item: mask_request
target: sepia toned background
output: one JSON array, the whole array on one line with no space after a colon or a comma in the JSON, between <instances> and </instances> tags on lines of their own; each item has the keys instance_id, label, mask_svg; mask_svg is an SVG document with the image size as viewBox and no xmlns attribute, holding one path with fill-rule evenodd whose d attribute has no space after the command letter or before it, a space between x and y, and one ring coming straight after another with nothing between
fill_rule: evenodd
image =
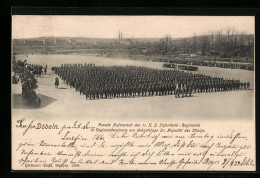
<instances>
[{"instance_id":1,"label":"sepia toned background","mask_svg":"<svg viewBox=\"0 0 260 178\"><path fill-rule=\"evenodd\" d=\"M51 68L66 63L94 63L101 66L124 66L129 65L150 67L156 69L163 69L162 62L152 60L162 57L157 55L151 56L140 55L134 59L128 57L122 52L114 56L103 56L96 52L102 41L110 41L105 44L115 44L118 40L118 33L122 33L123 39L139 40L139 44L148 40L151 45L170 36L174 43L184 43L185 39L214 34L217 36L220 31L224 34L229 30L233 32L233 36L249 36L252 41L243 38L243 45L254 44L254 17L240 16L219 16L214 17L208 16L89 16L12 16L12 23L13 55L18 60L27 60L28 63L42 66L49 65L47 74L37 78L39 86L36 90L42 100L42 106L36 109L28 107L21 100L21 84L12 85L12 142L13 148L12 153L13 169L23 169L16 164L20 156L14 149L21 140L25 139L21 134L21 130L17 130L15 126L17 120L24 118L38 122L61 123L72 122L76 120L83 121L89 120L93 123L106 122L158 122L167 123L176 122L199 123L213 134L227 134L232 130L240 131L249 138L247 143L253 147L247 153L250 157L255 158L255 110L254 71L247 70L200 66L198 71L194 72L229 79L238 79L244 82L250 82L251 86L250 90L233 91L227 92L194 94L192 98L176 98L172 96L145 97L102 100L86 100L84 95L80 95L75 89L68 86L60 78L60 87L65 89L57 90L54 86L55 75ZM22 44L36 40L38 44L45 40L62 38L71 42L74 37L92 41L92 48L68 46L64 45L58 46L51 45L42 47ZM92 169L97 170L164 170L159 167L148 167L144 168L132 167L99 167ZM26 139L37 140L36 135L41 135L43 139L50 137L54 140L59 136L47 131L37 131L30 134ZM243 167L235 168L228 167L224 170L254 170L254 168ZM205 168L197 167L193 170L202 170ZM247 58L254 59L254 54ZM222 170L217 167L213 170ZM88 170L88 166L82 169ZM104 48L110 49L108 45Z\"/></svg>"}]
</instances>

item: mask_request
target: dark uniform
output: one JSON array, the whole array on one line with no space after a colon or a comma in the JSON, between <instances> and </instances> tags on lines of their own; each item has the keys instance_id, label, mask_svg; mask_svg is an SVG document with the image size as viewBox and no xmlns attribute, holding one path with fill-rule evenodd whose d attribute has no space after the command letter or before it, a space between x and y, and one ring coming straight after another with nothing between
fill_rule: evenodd
<instances>
[{"instance_id":1,"label":"dark uniform","mask_svg":"<svg viewBox=\"0 0 260 178\"><path fill-rule=\"evenodd\" d=\"M101 66L96 66L92 64L64 64L59 67L55 67L55 73L71 87L75 87L75 90L86 95L86 99L94 99L128 97L164 95L175 95L176 98L183 97L187 97L192 95L192 93L227 91L243 89L250 89L250 83L242 83L238 80L232 80L208 76L201 74L193 74L193 73L175 70L165 70L153 69L145 67L129 66L111 66L107 67Z\"/></svg>"}]
</instances>

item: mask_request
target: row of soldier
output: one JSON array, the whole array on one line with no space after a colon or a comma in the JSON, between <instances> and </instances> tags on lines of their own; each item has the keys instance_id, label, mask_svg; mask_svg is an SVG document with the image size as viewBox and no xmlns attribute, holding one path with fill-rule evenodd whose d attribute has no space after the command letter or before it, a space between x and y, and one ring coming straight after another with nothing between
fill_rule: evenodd
<instances>
[{"instance_id":1,"label":"row of soldier","mask_svg":"<svg viewBox=\"0 0 260 178\"><path fill-rule=\"evenodd\" d=\"M238 69L249 70L253 71L254 69L254 64L252 63L246 63L232 62L228 61L230 62L212 61L191 61L183 60L179 60L177 61L170 61L173 63L186 64L190 65L203 66L218 67L223 68Z\"/></svg>"},{"instance_id":2,"label":"row of soldier","mask_svg":"<svg viewBox=\"0 0 260 178\"><path fill-rule=\"evenodd\" d=\"M175 95L175 97L180 97L191 96L192 93L213 92L237 90L250 88L249 82L245 83L239 81L208 76L201 74L194 74L187 72L175 70L165 70L153 69L145 67L129 66L111 66L107 67L101 66L95 66L95 64L62 64L61 67L55 67L54 69L56 74L60 77L71 87L73 87L82 94L86 95L86 99L112 98L127 97L143 96L166 95Z\"/></svg>"}]
</instances>

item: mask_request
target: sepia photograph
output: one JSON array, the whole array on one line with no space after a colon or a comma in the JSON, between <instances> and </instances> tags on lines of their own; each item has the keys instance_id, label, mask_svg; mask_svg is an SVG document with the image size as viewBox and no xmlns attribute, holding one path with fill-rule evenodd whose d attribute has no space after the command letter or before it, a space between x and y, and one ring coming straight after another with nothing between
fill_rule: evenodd
<instances>
[{"instance_id":1,"label":"sepia photograph","mask_svg":"<svg viewBox=\"0 0 260 178\"><path fill-rule=\"evenodd\" d=\"M255 57L255 18L251 16L70 16L48 15L12 15L12 52L11 67L12 73L12 150L13 170L33 169L37 170L48 169L68 170L72 169L87 170L187 170L251 170L255 169L254 159L255 153L254 141L255 135L255 78ZM101 143L98 148L107 143L104 149L113 149L108 156L104 150L89 154L96 150L82 142L90 139ZM176 154L176 158L166 150L174 147L183 141L183 153ZM129 141L120 147L128 150L114 155L120 148L111 144L116 137L120 144L122 139ZM161 128L160 132L171 134L180 140L167 146L166 142L173 136L157 134L156 128ZM199 153L189 150L197 146L202 149L201 154L207 149L204 156L197 159ZM89 128L93 138L80 130L76 132L76 128L84 129ZM150 149L146 151L141 144L146 137ZM184 131L190 128L193 134L185 136ZM84 155L80 148L91 149ZM202 144L195 141L212 138ZM162 152L168 156L166 159L159 157ZM57 161L59 156L69 157L65 162L62 158ZM166 144L164 151L158 149L162 144ZM211 150L215 149L206 159L205 155ZM232 141L218 141L213 139L228 139ZM239 140L234 147L231 146L234 140ZM68 149L53 151L64 146ZM140 149L138 154L129 151ZM94 160L84 160L86 155ZM99 153L105 158L101 162ZM74 141L67 145L65 141ZM194 134L205 134L202 137ZM70 149L72 153L64 153ZM58 146L58 139L62 140ZM40 158L43 154L46 158ZM210 137L211 132L215 134Z\"/></svg>"},{"instance_id":2,"label":"sepia photograph","mask_svg":"<svg viewBox=\"0 0 260 178\"><path fill-rule=\"evenodd\" d=\"M220 118L253 119L254 85L254 18L250 17L115 17L99 17L25 16L13 16L13 40L12 79L13 104L14 112L27 112L29 109L31 114L39 116L53 115L62 117L67 115L67 111L74 113L78 118L80 113L85 117L119 117L129 118L133 117L144 118L150 117L189 118L202 118L209 119ZM58 112L55 108L59 108Z\"/></svg>"}]
</instances>

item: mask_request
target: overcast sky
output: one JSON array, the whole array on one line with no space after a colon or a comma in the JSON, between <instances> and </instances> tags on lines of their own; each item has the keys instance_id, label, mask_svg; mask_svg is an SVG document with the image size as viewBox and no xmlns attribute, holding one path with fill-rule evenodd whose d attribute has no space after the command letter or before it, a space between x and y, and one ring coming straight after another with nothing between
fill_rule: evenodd
<instances>
[{"instance_id":1,"label":"overcast sky","mask_svg":"<svg viewBox=\"0 0 260 178\"><path fill-rule=\"evenodd\" d=\"M238 32L242 32L248 34L254 34L254 16L28 16L16 15L12 17L12 38L27 38L47 36L66 37L80 37L103 38L117 38L119 29L123 34L123 38L133 38L131 37L140 38L160 38L168 34L172 36L172 38L185 37L196 35L209 34L210 31L215 31L223 29L223 33L228 28L235 28Z\"/></svg>"}]
</instances>

